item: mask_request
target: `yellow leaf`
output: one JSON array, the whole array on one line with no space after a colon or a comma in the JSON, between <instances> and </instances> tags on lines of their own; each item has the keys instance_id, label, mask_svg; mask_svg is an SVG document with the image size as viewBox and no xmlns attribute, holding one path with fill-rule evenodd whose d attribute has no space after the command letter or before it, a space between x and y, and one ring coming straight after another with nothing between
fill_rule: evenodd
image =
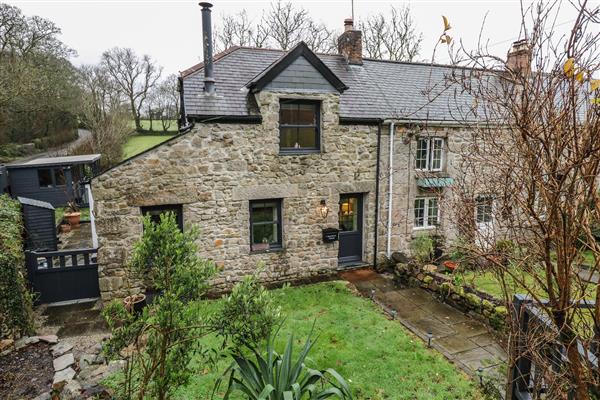
<instances>
[{"instance_id":1,"label":"yellow leaf","mask_svg":"<svg viewBox=\"0 0 600 400\"><path fill-rule=\"evenodd\" d=\"M584 79L584 75L583 71L579 71L575 76L575 79L580 82L582 83Z\"/></svg>"},{"instance_id":2,"label":"yellow leaf","mask_svg":"<svg viewBox=\"0 0 600 400\"><path fill-rule=\"evenodd\" d=\"M595 98L590 100L591 104L598 105L600 105L600 98Z\"/></svg>"},{"instance_id":3,"label":"yellow leaf","mask_svg":"<svg viewBox=\"0 0 600 400\"><path fill-rule=\"evenodd\" d=\"M446 43L449 44L451 43L452 39L453 38L448 35L446 35Z\"/></svg>"},{"instance_id":4,"label":"yellow leaf","mask_svg":"<svg viewBox=\"0 0 600 400\"><path fill-rule=\"evenodd\" d=\"M573 76L574 68L575 61L574 58L569 58L565 63L563 69L564 67L564 72L569 76Z\"/></svg>"},{"instance_id":5,"label":"yellow leaf","mask_svg":"<svg viewBox=\"0 0 600 400\"><path fill-rule=\"evenodd\" d=\"M591 90L594 91L600 89L600 79L591 79L590 82Z\"/></svg>"},{"instance_id":6,"label":"yellow leaf","mask_svg":"<svg viewBox=\"0 0 600 400\"><path fill-rule=\"evenodd\" d=\"M448 20L446 16L442 16L444 25L444 32L450 29L451 29L451 25L450 25Z\"/></svg>"}]
</instances>

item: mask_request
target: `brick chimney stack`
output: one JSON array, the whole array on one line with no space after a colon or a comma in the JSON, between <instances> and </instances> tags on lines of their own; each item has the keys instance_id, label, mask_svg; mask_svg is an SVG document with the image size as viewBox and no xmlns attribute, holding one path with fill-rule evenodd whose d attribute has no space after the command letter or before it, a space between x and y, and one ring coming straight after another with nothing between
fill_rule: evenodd
<instances>
[{"instance_id":1,"label":"brick chimney stack","mask_svg":"<svg viewBox=\"0 0 600 400\"><path fill-rule=\"evenodd\" d=\"M362 65L362 32L358 30L354 30L353 20L350 18L344 20L344 31L337 40L339 54L344 56L349 64Z\"/></svg>"},{"instance_id":2,"label":"brick chimney stack","mask_svg":"<svg viewBox=\"0 0 600 400\"><path fill-rule=\"evenodd\" d=\"M532 55L530 45L526 39L522 39L513 43L507 55L506 68L518 74L526 75L530 73L531 69L531 59Z\"/></svg>"}]
</instances>

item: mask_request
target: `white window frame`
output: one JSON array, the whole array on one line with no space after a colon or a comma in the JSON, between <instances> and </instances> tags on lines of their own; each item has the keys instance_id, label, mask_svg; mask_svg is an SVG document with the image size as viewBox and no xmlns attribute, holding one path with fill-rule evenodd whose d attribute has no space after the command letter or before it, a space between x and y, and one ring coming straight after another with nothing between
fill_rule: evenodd
<instances>
[{"instance_id":1,"label":"white window frame","mask_svg":"<svg viewBox=\"0 0 600 400\"><path fill-rule=\"evenodd\" d=\"M415 230L434 229L439 227L441 222L441 218L440 201L439 197L415 197L413 205L413 229ZM416 217L415 213L416 207L416 202L420 200L424 200L423 215L423 225L420 226L416 225ZM435 224L429 224L429 214L430 202L434 200L436 201L437 209L437 220Z\"/></svg>"},{"instance_id":2,"label":"white window frame","mask_svg":"<svg viewBox=\"0 0 600 400\"><path fill-rule=\"evenodd\" d=\"M476 201L475 217L475 221L477 225L492 224L494 220L494 200L493 196L487 195L481 195ZM485 220L485 218L481 221L479 221L480 210L482 210L482 216L484 217L489 216L489 220ZM489 213L485 211L489 207Z\"/></svg>"},{"instance_id":3,"label":"white window frame","mask_svg":"<svg viewBox=\"0 0 600 400\"><path fill-rule=\"evenodd\" d=\"M417 160L415 155L415 170L420 171L428 171L435 172L442 171L444 165L445 157L445 139L441 137L417 137L417 152L420 141L425 141L426 145L426 162L425 168L417 168L416 164ZM433 149L435 143L440 143L441 148L439 162L439 167L435 168L432 167L433 161Z\"/></svg>"}]
</instances>

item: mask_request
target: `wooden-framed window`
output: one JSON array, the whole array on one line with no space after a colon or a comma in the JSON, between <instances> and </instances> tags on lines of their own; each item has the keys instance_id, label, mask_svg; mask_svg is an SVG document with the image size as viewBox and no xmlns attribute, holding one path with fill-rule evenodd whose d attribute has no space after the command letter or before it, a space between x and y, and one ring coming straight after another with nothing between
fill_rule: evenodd
<instances>
[{"instance_id":1,"label":"wooden-framed window","mask_svg":"<svg viewBox=\"0 0 600 400\"><path fill-rule=\"evenodd\" d=\"M282 248L282 199L273 199L271 200L254 200L250 201L250 241L252 251L257 251Z\"/></svg>"},{"instance_id":2,"label":"wooden-framed window","mask_svg":"<svg viewBox=\"0 0 600 400\"><path fill-rule=\"evenodd\" d=\"M280 152L291 154L316 152L320 151L320 102L316 101L296 100L280 100L280 107L279 123L280 133Z\"/></svg>"},{"instance_id":3,"label":"wooden-framed window","mask_svg":"<svg viewBox=\"0 0 600 400\"><path fill-rule=\"evenodd\" d=\"M39 188L47 188L62 187L66 186L66 177L65 172L63 168L41 168L37 169Z\"/></svg>"},{"instance_id":4,"label":"wooden-framed window","mask_svg":"<svg viewBox=\"0 0 600 400\"><path fill-rule=\"evenodd\" d=\"M443 166L444 150L444 139L435 137L421 137L417 139L417 146L415 160L415 169L423 171L441 171Z\"/></svg>"},{"instance_id":5,"label":"wooden-framed window","mask_svg":"<svg viewBox=\"0 0 600 400\"><path fill-rule=\"evenodd\" d=\"M438 227L440 220L440 216L439 201L437 197L420 197L415 199L414 206L414 226L416 229L423 228L429 228Z\"/></svg>"},{"instance_id":6,"label":"wooden-framed window","mask_svg":"<svg viewBox=\"0 0 600 400\"><path fill-rule=\"evenodd\" d=\"M160 216L165 213L170 212L174 212L178 226L181 231L183 231L183 213L181 204L175 204L173 205L167 205L147 206L141 207L142 215L146 216L146 215L150 216L151 221L155 223L160 223Z\"/></svg>"}]
</instances>

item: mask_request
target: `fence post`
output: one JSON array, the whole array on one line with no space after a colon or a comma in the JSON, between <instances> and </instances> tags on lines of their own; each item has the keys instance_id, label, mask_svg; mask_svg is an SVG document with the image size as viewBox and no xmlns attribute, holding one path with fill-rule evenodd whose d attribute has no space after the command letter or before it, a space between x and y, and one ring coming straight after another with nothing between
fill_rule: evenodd
<instances>
[{"instance_id":1,"label":"fence post","mask_svg":"<svg viewBox=\"0 0 600 400\"><path fill-rule=\"evenodd\" d=\"M25 252L25 260L27 275L28 280L31 286L35 287L35 272L37 268L37 257L33 251L27 250Z\"/></svg>"},{"instance_id":2,"label":"fence post","mask_svg":"<svg viewBox=\"0 0 600 400\"><path fill-rule=\"evenodd\" d=\"M526 338L529 325L529 314L525 307L530 301L526 295L515 295L513 301L513 306L514 320L518 322L519 328L510 344L509 354L514 357L512 368L509 368L507 398L509 400L521 400L524 398L520 395L524 392L527 393L531 370L531 361L527 356L527 349Z\"/></svg>"}]
</instances>

